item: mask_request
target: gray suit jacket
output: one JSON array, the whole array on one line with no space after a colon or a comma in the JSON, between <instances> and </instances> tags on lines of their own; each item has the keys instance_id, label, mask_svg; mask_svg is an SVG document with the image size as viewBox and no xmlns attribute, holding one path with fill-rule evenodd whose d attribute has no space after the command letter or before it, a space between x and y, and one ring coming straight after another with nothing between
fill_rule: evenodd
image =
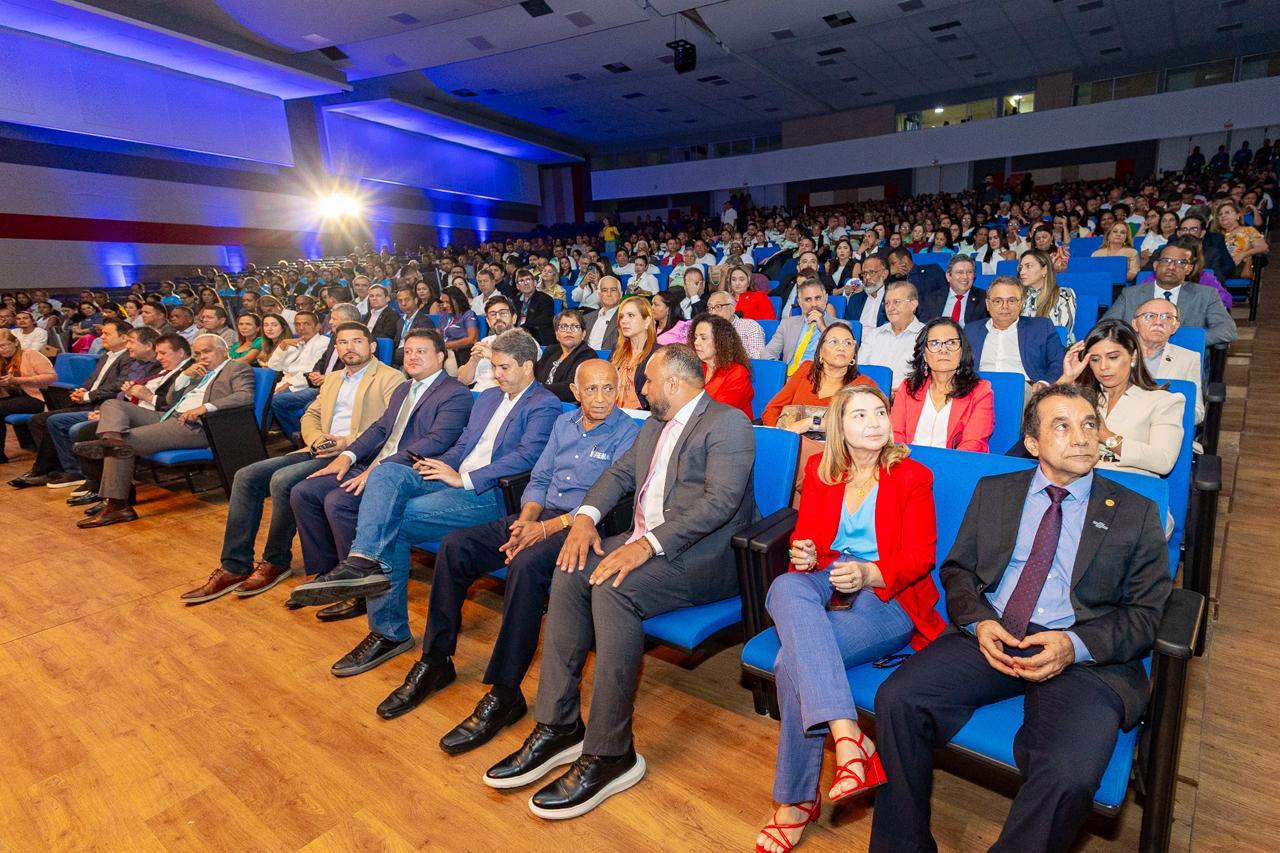
<instances>
[{"instance_id":1,"label":"gray suit jacket","mask_svg":"<svg viewBox=\"0 0 1280 853\"><path fill-rule=\"evenodd\" d=\"M1185 283L1181 286L1177 302L1180 324L1189 327L1206 329L1206 345L1235 342L1238 335L1236 324L1226 310L1219 294L1215 289L1201 284ZM1158 295L1155 282L1150 281L1124 287L1103 319L1119 318L1131 323L1137 310L1142 304Z\"/></svg>"},{"instance_id":2,"label":"gray suit jacket","mask_svg":"<svg viewBox=\"0 0 1280 853\"><path fill-rule=\"evenodd\" d=\"M780 321L778 326L772 338L765 347L762 358L780 360L789 364L794 356L800 340L803 336L806 328L806 318L798 315L792 315ZM846 321L827 315L827 324L838 323L848 325ZM819 329L815 334L815 338L822 333Z\"/></svg>"},{"instance_id":3,"label":"gray suit jacket","mask_svg":"<svg viewBox=\"0 0 1280 853\"><path fill-rule=\"evenodd\" d=\"M202 404L211 409L218 410L230 409L252 405L254 400L255 383L253 368L246 362L228 361L225 366L204 389ZM171 393L172 405L176 403L186 391L186 386Z\"/></svg>"},{"instance_id":4,"label":"gray suit jacket","mask_svg":"<svg viewBox=\"0 0 1280 853\"><path fill-rule=\"evenodd\" d=\"M664 522L649 532L658 540L668 561L689 571L691 587L698 583L698 576L735 571L730 546L732 536L755 519L753 472L755 446L752 427L741 411L702 395L669 460L665 485ZM582 506L591 506L605 515L626 496L635 492L647 475L665 422L651 417L643 425L633 445L604 472L585 496ZM697 589L690 589L694 600L704 599Z\"/></svg>"},{"instance_id":5,"label":"gray suit jacket","mask_svg":"<svg viewBox=\"0 0 1280 853\"><path fill-rule=\"evenodd\" d=\"M617 348L618 333L617 328L617 314L616 306L613 315L608 322L603 340L602 349L612 350ZM586 332L585 339L590 340L593 328L600 321L601 313L598 309L590 315L586 323Z\"/></svg>"}]
</instances>

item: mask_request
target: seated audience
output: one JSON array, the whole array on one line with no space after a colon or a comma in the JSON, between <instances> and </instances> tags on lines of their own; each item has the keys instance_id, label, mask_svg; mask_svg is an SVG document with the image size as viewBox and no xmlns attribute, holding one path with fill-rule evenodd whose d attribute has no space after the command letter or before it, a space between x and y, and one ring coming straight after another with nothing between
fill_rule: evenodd
<instances>
[{"instance_id":1,"label":"seated audience","mask_svg":"<svg viewBox=\"0 0 1280 853\"><path fill-rule=\"evenodd\" d=\"M707 298L703 273L699 267L688 270L684 278L682 288L683 296L680 302L679 314L682 319L690 320L707 311Z\"/></svg>"},{"instance_id":2,"label":"seated audience","mask_svg":"<svg viewBox=\"0 0 1280 853\"><path fill-rule=\"evenodd\" d=\"M1137 307L1151 299L1165 299L1177 305L1181 324L1188 327L1205 329L1207 346L1233 342L1238 336L1238 328L1214 290L1204 285L1188 283L1186 278L1195 268L1195 238L1179 237L1162 248L1154 263L1155 281L1151 284L1139 284L1124 288L1104 315L1104 319L1125 319L1134 316Z\"/></svg>"},{"instance_id":3,"label":"seated audience","mask_svg":"<svg viewBox=\"0 0 1280 853\"><path fill-rule=\"evenodd\" d=\"M390 306L390 296L386 287L376 283L369 288L367 313L363 314L362 321L366 326L375 342L380 338L388 338L399 344L402 320Z\"/></svg>"},{"instance_id":4,"label":"seated audience","mask_svg":"<svg viewBox=\"0 0 1280 853\"><path fill-rule=\"evenodd\" d=\"M422 281L415 284L402 284L396 291L397 306L403 318L396 339L396 348L392 365L398 367L403 363L402 349L410 331L415 328L435 329L435 324L431 317L433 312L423 303L419 295L419 289L424 289L433 306L438 310L435 293ZM359 322L358 316L354 322Z\"/></svg>"},{"instance_id":5,"label":"seated audience","mask_svg":"<svg viewBox=\"0 0 1280 853\"><path fill-rule=\"evenodd\" d=\"M909 369L917 335L924 326L915 316L918 299L915 285L904 279L891 280L886 287L884 307L888 321L863 337L859 359L862 365L880 365L891 369L893 388L897 387L905 377Z\"/></svg>"},{"instance_id":6,"label":"seated audience","mask_svg":"<svg viewBox=\"0 0 1280 853\"><path fill-rule=\"evenodd\" d=\"M1196 388L1195 421L1197 425L1203 422L1205 411L1202 384L1202 361L1199 353L1171 343L1170 338L1179 326L1178 308L1176 304L1164 299L1151 299L1139 306L1132 320L1132 325L1138 336L1142 351L1142 358L1149 373L1154 380L1178 379L1191 382Z\"/></svg>"},{"instance_id":7,"label":"seated audience","mask_svg":"<svg viewBox=\"0 0 1280 853\"><path fill-rule=\"evenodd\" d=\"M631 277L628 282L627 289L628 294L644 293L649 295L656 294L659 290L659 285L655 275L648 270L648 258L643 255L637 255L632 265ZM623 270L615 267L615 271L624 275Z\"/></svg>"},{"instance_id":8,"label":"seated audience","mask_svg":"<svg viewBox=\"0 0 1280 853\"><path fill-rule=\"evenodd\" d=\"M702 365L688 345L665 346L646 366L646 384L652 412L632 446L603 473L583 499L557 561L548 609L533 730L518 750L488 769L483 780L494 788L512 788L537 782L568 759L571 767L531 796L530 811L546 819L574 818L590 811L606 799L641 781L646 762L635 750L632 733L633 697L643 656L644 619L678 608L722 600L738 592L729 540L756 516L753 488L754 437L749 422L739 411L710 399L703 391ZM636 493L632 529L602 541L595 525L630 494ZM590 721L585 727L581 718L579 683L583 662L594 641L596 652Z\"/></svg>"},{"instance_id":9,"label":"seated audience","mask_svg":"<svg viewBox=\"0 0 1280 853\"><path fill-rule=\"evenodd\" d=\"M278 368L287 373L281 383L289 382L289 388L278 387L271 399L270 408L272 418L286 436L298 446L295 438L299 435L301 416L318 395L320 386L327 375L342 367L332 336L343 323L359 323L359 310L349 302L334 305L328 315L327 326L330 336L318 336L325 341L320 355L309 366L304 357L321 348L320 344L309 339L300 346L301 350L290 361L286 355ZM305 369L302 375L305 387L295 387L297 373ZM299 324L301 316L307 312L299 312ZM317 326L325 325L317 319Z\"/></svg>"},{"instance_id":10,"label":"seated audience","mask_svg":"<svg viewBox=\"0 0 1280 853\"><path fill-rule=\"evenodd\" d=\"M972 322L984 320L989 316L986 307L986 291L975 287L976 269L974 260L967 255L953 254L949 260L945 276L948 288L919 295L917 317L924 322L940 317L949 317L963 327Z\"/></svg>"},{"instance_id":11,"label":"seated audience","mask_svg":"<svg viewBox=\"0 0 1280 853\"><path fill-rule=\"evenodd\" d=\"M802 280L812 277L818 278L830 294L834 289L834 284L822 269L817 253L810 248L798 253L796 265L796 271L783 280L781 284L767 295L781 299L781 315L774 315L772 301L768 302L768 313L755 316L746 313L742 316L754 319L781 319L791 316L792 308L796 305L799 298L797 287ZM761 313L764 308L763 303L758 303ZM751 275L748 271L747 276L749 283Z\"/></svg>"},{"instance_id":12,"label":"seated audience","mask_svg":"<svg viewBox=\"0 0 1280 853\"><path fill-rule=\"evenodd\" d=\"M440 739L440 748L452 756L478 748L528 711L520 686L536 652L543 613L560 551L584 495L611 463L630 448L639 430L638 423L615 406L618 374L608 362L595 359L579 363L571 387L582 408L560 415L523 491L520 513L445 534L436 557L421 659L412 666L403 682L378 708L378 715L388 720L403 715L456 678L453 661L467 589L480 577L506 564L507 570L502 622L482 682L491 686L472 714Z\"/></svg>"},{"instance_id":13,"label":"seated audience","mask_svg":"<svg viewBox=\"0 0 1280 853\"><path fill-rule=\"evenodd\" d=\"M229 348L239 342L239 336L236 329L232 329L228 324L229 318L226 309L220 304L205 304L200 310L197 318L202 332L215 334L223 338ZM216 292L209 290L216 296Z\"/></svg>"},{"instance_id":14,"label":"seated audience","mask_svg":"<svg viewBox=\"0 0 1280 853\"><path fill-rule=\"evenodd\" d=\"M885 285L888 280L888 268L886 262L878 255L871 255L862 260L862 289L847 296L844 318L848 323L861 325L863 337L887 321L884 305Z\"/></svg>"},{"instance_id":15,"label":"seated audience","mask_svg":"<svg viewBox=\"0 0 1280 853\"><path fill-rule=\"evenodd\" d=\"M754 419L753 404L754 392L750 362L738 336L729 322L715 315L703 314L693 320L689 333L689 344L702 363L704 374L704 391L711 398L740 410L750 419Z\"/></svg>"},{"instance_id":16,"label":"seated audience","mask_svg":"<svg viewBox=\"0 0 1280 853\"><path fill-rule=\"evenodd\" d=\"M398 449L386 436L392 428L387 415L351 448L293 492L291 499L299 526L306 570L323 576L295 588L290 600L300 605L323 605L354 597L366 599L371 633L330 670L339 677L361 673L414 646L408 625L407 595L410 545L440 541L447 533L501 518L504 506L498 479L530 470L545 447L562 404L533 378L538 346L528 333L515 328L499 336L490 347L497 387L482 393L472 407L470 394L448 378L438 378L429 391L448 396L448 416L423 417L423 440ZM356 462L364 469L357 477L343 482ZM394 396L387 413L400 408Z\"/></svg>"},{"instance_id":17,"label":"seated audience","mask_svg":"<svg viewBox=\"0 0 1280 853\"><path fill-rule=\"evenodd\" d=\"M1054 326L1066 327L1067 332L1067 345L1075 341L1074 329L1076 313L1076 296L1072 289L1058 286L1051 257L1034 249L1022 254L1019 264L1018 276L1025 292L1025 299L1022 311L1023 316L1048 318Z\"/></svg>"},{"instance_id":18,"label":"seated audience","mask_svg":"<svg viewBox=\"0 0 1280 853\"><path fill-rule=\"evenodd\" d=\"M722 291L717 291L709 294L707 298L707 312L730 322L738 335L750 359L762 358L765 346L765 339L762 327L755 321L740 317L734 312L735 301L731 295Z\"/></svg>"},{"instance_id":19,"label":"seated audience","mask_svg":"<svg viewBox=\"0 0 1280 853\"><path fill-rule=\"evenodd\" d=\"M255 462L237 471L232 485L219 565L201 586L180 595L183 602L192 605L213 600L234 591L241 598L262 594L292 574L292 543L297 527L289 497L295 486L328 464L382 417L395 390L405 383L403 373L372 358L374 342L365 326L348 322L335 331L335 348L344 369L326 375L317 397L302 414L301 433L305 449ZM266 498L272 499L271 517L261 561L255 561L255 544ZM412 340L430 350L430 334L419 329ZM420 353L413 349L410 358L417 373Z\"/></svg>"},{"instance_id":20,"label":"seated audience","mask_svg":"<svg viewBox=\"0 0 1280 853\"><path fill-rule=\"evenodd\" d=\"M99 491L105 502L102 511L76 523L79 528L86 529L133 521L138 517L130 502L135 458L168 449L203 448L209 446L199 420L207 413L252 405L254 396L254 371L247 363L229 360L226 342L218 335L206 333L197 337L192 349L195 363L182 374L175 386L176 402L163 411L145 408L118 400L107 400L101 405L96 440L79 442L72 448L83 459L104 460Z\"/></svg>"},{"instance_id":21,"label":"seated audience","mask_svg":"<svg viewBox=\"0 0 1280 853\"><path fill-rule=\"evenodd\" d=\"M1137 252L1133 247L1129 227L1125 222L1116 222L1106 230L1103 245L1092 253L1092 257L1124 257L1126 261L1126 280L1130 282L1134 281L1140 266Z\"/></svg>"},{"instance_id":22,"label":"seated audience","mask_svg":"<svg viewBox=\"0 0 1280 853\"><path fill-rule=\"evenodd\" d=\"M834 312L829 305L827 289L816 276L807 276L800 281L796 288L800 314L786 316L779 323L774 335L765 348L763 358L780 359L788 364L787 374L792 376L804 361L812 359L820 335L830 322L841 322L834 319Z\"/></svg>"},{"instance_id":23,"label":"seated audience","mask_svg":"<svg viewBox=\"0 0 1280 853\"><path fill-rule=\"evenodd\" d=\"M287 337L277 342L267 361L266 367L281 374L281 380L276 384L275 394L290 391L304 391L310 387L307 378L317 362L329 347L330 340L328 336L318 334L318 317L311 311L300 311L295 314L296 337Z\"/></svg>"},{"instance_id":24,"label":"seated audience","mask_svg":"<svg viewBox=\"0 0 1280 853\"><path fill-rule=\"evenodd\" d=\"M933 749L951 740L979 706L1025 695L1025 714L1014 744L1024 778L993 850L1068 850L1090 813L1093 795L1111 758L1119 730L1133 728L1145 707L1149 690L1142 659L1149 653L1171 584L1165 539L1156 507L1149 500L1092 472L1098 457L1100 418L1090 391L1076 385L1057 385L1037 390L1027 407L1023 425L1025 447L1040 460L1038 468L985 478L979 482L958 535L940 571L952 629L905 660L879 688L875 702L877 740L887 782L877 793L869 848L876 852L936 849L929 827Z\"/></svg>"},{"instance_id":25,"label":"seated audience","mask_svg":"<svg viewBox=\"0 0 1280 853\"><path fill-rule=\"evenodd\" d=\"M820 812L819 784L827 734L834 738L836 774L827 798L834 803L884 784L885 775L873 743L861 732L845 669L893 655L909 644L918 651L940 635L946 626L935 610L938 594L931 575L937 536L930 469L908 458L909 449L893 440L888 400L875 385L855 384L836 392L825 420L826 444L806 465L805 482L791 543L791 571L775 579L768 591L766 605L777 629L780 649L774 670L781 718L773 795L777 807L756 840L757 850L776 853L788 852Z\"/></svg>"},{"instance_id":26,"label":"seated audience","mask_svg":"<svg viewBox=\"0 0 1280 853\"><path fill-rule=\"evenodd\" d=\"M933 319L920 331L913 353L911 370L895 391L892 412L894 440L901 443L985 453L989 451L989 440L994 428L994 399L991 384L978 376L970 345L959 324L947 317Z\"/></svg>"},{"instance_id":27,"label":"seated audience","mask_svg":"<svg viewBox=\"0 0 1280 853\"><path fill-rule=\"evenodd\" d=\"M473 347L470 359L458 368L457 378L462 384L470 386L474 391L485 391L497 386L490 357L492 343L498 336L512 328L516 311L514 303L502 294L494 297L486 304L485 317L489 334Z\"/></svg>"},{"instance_id":28,"label":"seated audience","mask_svg":"<svg viewBox=\"0 0 1280 853\"><path fill-rule=\"evenodd\" d=\"M586 341L591 348L598 352L604 350L613 351L617 346L618 337L617 322L617 311L622 295L622 288L618 278L611 276L605 276L600 278L596 293L598 300L598 310L591 312L586 319Z\"/></svg>"},{"instance_id":29,"label":"seated audience","mask_svg":"<svg viewBox=\"0 0 1280 853\"><path fill-rule=\"evenodd\" d=\"M1017 256L1006 244L1004 235L998 228L992 227L987 232L987 241L984 247L976 248L973 256L980 269L980 273L984 275L998 275L998 263L1005 260L1015 260Z\"/></svg>"},{"instance_id":30,"label":"seated audience","mask_svg":"<svg viewBox=\"0 0 1280 853\"><path fill-rule=\"evenodd\" d=\"M554 300L559 299L563 302L565 295L564 287L560 283L560 272L554 263L549 262L542 265L539 270L538 290L549 296Z\"/></svg>"},{"instance_id":31,"label":"seated audience","mask_svg":"<svg viewBox=\"0 0 1280 853\"><path fill-rule=\"evenodd\" d=\"M861 262L855 258L851 242L846 238L842 238L836 242L833 255L826 263L826 270L834 285L838 290L846 287L851 279L859 277Z\"/></svg>"},{"instance_id":32,"label":"seated audience","mask_svg":"<svg viewBox=\"0 0 1280 853\"><path fill-rule=\"evenodd\" d=\"M450 370L448 360L445 367L452 375L456 375L459 365L465 363L469 358L474 346L479 340L479 331L476 316L471 310L468 298L464 292L456 287L450 286L441 293L442 312L437 316L437 326L444 341L447 351L455 365Z\"/></svg>"},{"instance_id":33,"label":"seated audience","mask_svg":"<svg viewBox=\"0 0 1280 853\"><path fill-rule=\"evenodd\" d=\"M910 250L900 247L887 252L890 279L905 279L914 285L918 294L945 292L947 284L943 270L935 264L916 265Z\"/></svg>"},{"instance_id":34,"label":"seated audience","mask_svg":"<svg viewBox=\"0 0 1280 853\"><path fill-rule=\"evenodd\" d=\"M752 289L752 274L750 270L740 265L729 267L726 291L735 299L735 312L744 318L754 320L776 320L777 316L769 296L763 292Z\"/></svg>"},{"instance_id":35,"label":"seated audience","mask_svg":"<svg viewBox=\"0 0 1280 853\"><path fill-rule=\"evenodd\" d=\"M1131 327L1122 320L1103 320L1096 325L1085 340L1070 347L1064 359L1061 382L1077 382L1100 395L1100 419L1097 426L1098 440L1102 446L1099 467L1160 476L1168 474L1175 465L1182 446L1185 398L1156 384L1147 369L1138 337Z\"/></svg>"},{"instance_id":36,"label":"seated audience","mask_svg":"<svg viewBox=\"0 0 1280 853\"><path fill-rule=\"evenodd\" d=\"M529 269L520 269L516 274L515 280L517 295L513 301L515 306L514 327L528 331L540 345L550 345L554 343L554 304L551 297L536 290L534 275Z\"/></svg>"},{"instance_id":37,"label":"seated audience","mask_svg":"<svg viewBox=\"0 0 1280 853\"><path fill-rule=\"evenodd\" d=\"M623 408L635 410L648 410L649 406L644 390L645 366L655 351L656 339L650 304L644 297L629 296L620 303L618 311L618 344L613 352L610 360L619 374L619 386L618 405Z\"/></svg>"},{"instance_id":38,"label":"seated audience","mask_svg":"<svg viewBox=\"0 0 1280 853\"><path fill-rule=\"evenodd\" d=\"M268 367L272 356L282 341L293 339L293 334L286 319L280 314L271 313L263 316L261 325L262 331L261 339L262 345L254 365L260 367Z\"/></svg>"},{"instance_id":39,"label":"seated audience","mask_svg":"<svg viewBox=\"0 0 1280 853\"><path fill-rule=\"evenodd\" d=\"M802 434L822 428L814 425L812 416L804 417L809 407L827 407L834 396L840 389L856 382L875 384L858 370L857 343L849 326L837 323L827 327L819 338L813 361L804 362L768 404L761 417L761 422L766 426L778 426Z\"/></svg>"},{"instance_id":40,"label":"seated audience","mask_svg":"<svg viewBox=\"0 0 1280 853\"><path fill-rule=\"evenodd\" d=\"M576 400L573 390L574 377L579 366L586 361L597 359L597 353L588 344L585 338L583 313L580 309L567 308L556 317L556 342L545 348L535 367L535 379L545 386L563 402L572 403Z\"/></svg>"},{"instance_id":41,"label":"seated audience","mask_svg":"<svg viewBox=\"0 0 1280 853\"><path fill-rule=\"evenodd\" d=\"M687 342L689 333L690 321L682 318L679 312L680 299L679 292L667 290L654 294L651 301L651 313L655 324L656 342L659 346L675 343Z\"/></svg>"},{"instance_id":42,"label":"seated audience","mask_svg":"<svg viewBox=\"0 0 1280 853\"><path fill-rule=\"evenodd\" d=\"M986 300L990 319L983 323L973 323L964 328L980 371L1021 373L1030 384L1055 382L1060 377L1065 348L1052 323L1046 318L1020 316L1025 299L1021 283L1013 276L999 276L988 285Z\"/></svg>"},{"instance_id":43,"label":"seated audience","mask_svg":"<svg viewBox=\"0 0 1280 853\"><path fill-rule=\"evenodd\" d=\"M4 447L7 433L5 417L15 414L38 414L45 409L43 389L58 379L52 363L40 350L24 348L17 335L8 328L0 328L0 463L8 462Z\"/></svg>"},{"instance_id":44,"label":"seated audience","mask_svg":"<svg viewBox=\"0 0 1280 853\"><path fill-rule=\"evenodd\" d=\"M23 310L16 313L15 318L15 327L10 330L18 341L24 351L42 352L49 343L49 335L46 330L37 326L35 317L30 310Z\"/></svg>"}]
</instances>

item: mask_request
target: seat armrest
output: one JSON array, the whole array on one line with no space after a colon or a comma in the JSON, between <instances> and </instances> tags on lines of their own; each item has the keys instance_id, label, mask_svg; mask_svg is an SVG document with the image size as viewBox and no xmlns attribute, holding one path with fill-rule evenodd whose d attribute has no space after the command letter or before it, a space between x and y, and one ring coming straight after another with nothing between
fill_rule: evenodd
<instances>
[{"instance_id":1,"label":"seat armrest","mask_svg":"<svg viewBox=\"0 0 1280 853\"><path fill-rule=\"evenodd\" d=\"M769 561L771 551L788 547L797 512L789 507L781 509L743 529L731 539L738 571L740 594L742 599L744 633L747 639L763 631L772 624L765 607L768 588L776 574ZM757 550L756 543L767 543L763 550Z\"/></svg>"},{"instance_id":2,"label":"seat armrest","mask_svg":"<svg viewBox=\"0 0 1280 853\"><path fill-rule=\"evenodd\" d=\"M1225 382L1209 382L1205 391L1205 399L1207 403L1218 403L1225 402L1227 394Z\"/></svg>"},{"instance_id":3,"label":"seat armrest","mask_svg":"<svg viewBox=\"0 0 1280 853\"><path fill-rule=\"evenodd\" d=\"M1154 654L1185 660L1190 658L1198 645L1204 621L1205 597L1199 593L1185 588L1174 588L1166 604L1157 632L1153 648Z\"/></svg>"},{"instance_id":4,"label":"seat armrest","mask_svg":"<svg viewBox=\"0 0 1280 853\"><path fill-rule=\"evenodd\" d=\"M531 472L525 472L498 478L498 486L502 492L506 509L508 514L519 514L521 507L520 499L531 478Z\"/></svg>"},{"instance_id":5,"label":"seat armrest","mask_svg":"<svg viewBox=\"0 0 1280 853\"><path fill-rule=\"evenodd\" d=\"M1220 492L1222 474L1220 457L1215 455L1206 453L1198 457L1194 475L1194 488L1200 492L1215 493Z\"/></svg>"}]
</instances>

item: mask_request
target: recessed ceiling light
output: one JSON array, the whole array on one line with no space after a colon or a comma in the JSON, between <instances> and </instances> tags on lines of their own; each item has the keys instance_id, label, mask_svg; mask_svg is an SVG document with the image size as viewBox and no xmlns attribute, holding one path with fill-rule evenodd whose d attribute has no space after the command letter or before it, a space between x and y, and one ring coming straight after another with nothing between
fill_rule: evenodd
<instances>
[{"instance_id":1,"label":"recessed ceiling light","mask_svg":"<svg viewBox=\"0 0 1280 853\"><path fill-rule=\"evenodd\" d=\"M763 110L763 112L772 113L780 111L780 108L776 107L770 107Z\"/></svg>"},{"instance_id":2,"label":"recessed ceiling light","mask_svg":"<svg viewBox=\"0 0 1280 853\"><path fill-rule=\"evenodd\" d=\"M644 97L644 93L640 92L632 92L634 93L629 93L622 96L624 100L625 99L631 100Z\"/></svg>"},{"instance_id":3,"label":"recessed ceiling light","mask_svg":"<svg viewBox=\"0 0 1280 853\"><path fill-rule=\"evenodd\" d=\"M977 58L975 54L966 54L957 57L957 61L965 62L966 61L971 61Z\"/></svg>"},{"instance_id":4,"label":"recessed ceiling light","mask_svg":"<svg viewBox=\"0 0 1280 853\"><path fill-rule=\"evenodd\" d=\"M544 0L523 0L519 5L532 17L536 18L544 15L551 14L553 10Z\"/></svg>"},{"instance_id":5,"label":"recessed ceiling light","mask_svg":"<svg viewBox=\"0 0 1280 853\"><path fill-rule=\"evenodd\" d=\"M617 62L602 65L604 69L616 74L628 72L632 70L626 63Z\"/></svg>"},{"instance_id":6,"label":"recessed ceiling light","mask_svg":"<svg viewBox=\"0 0 1280 853\"><path fill-rule=\"evenodd\" d=\"M1088 31L1090 36L1094 37L1111 32L1113 31L1114 27L1110 25L1100 27L1091 29Z\"/></svg>"},{"instance_id":7,"label":"recessed ceiling light","mask_svg":"<svg viewBox=\"0 0 1280 853\"><path fill-rule=\"evenodd\" d=\"M816 64L819 66L831 66L837 64L837 60L833 59L825 59L817 62Z\"/></svg>"},{"instance_id":8,"label":"recessed ceiling light","mask_svg":"<svg viewBox=\"0 0 1280 853\"><path fill-rule=\"evenodd\" d=\"M928 27L931 32L939 32L961 26L961 23L957 20L953 20Z\"/></svg>"},{"instance_id":9,"label":"recessed ceiling light","mask_svg":"<svg viewBox=\"0 0 1280 853\"><path fill-rule=\"evenodd\" d=\"M830 28L837 28L855 23L857 21L848 10L843 12L835 13L823 16L823 21L827 23Z\"/></svg>"},{"instance_id":10,"label":"recessed ceiling light","mask_svg":"<svg viewBox=\"0 0 1280 853\"><path fill-rule=\"evenodd\" d=\"M1117 46L1104 49L1100 51L1100 55L1106 56L1107 55L1112 55L1117 53L1122 52L1122 48Z\"/></svg>"},{"instance_id":11,"label":"recessed ceiling light","mask_svg":"<svg viewBox=\"0 0 1280 853\"><path fill-rule=\"evenodd\" d=\"M404 12L388 16L393 21L406 26L420 23L419 19L408 13Z\"/></svg>"},{"instance_id":12,"label":"recessed ceiling light","mask_svg":"<svg viewBox=\"0 0 1280 853\"><path fill-rule=\"evenodd\" d=\"M925 6L922 0L903 0L903 2L899 2L898 6L902 12L907 13L921 9Z\"/></svg>"},{"instance_id":13,"label":"recessed ceiling light","mask_svg":"<svg viewBox=\"0 0 1280 853\"><path fill-rule=\"evenodd\" d=\"M582 81L587 79L586 76L580 73L572 73L565 75L569 80L577 82Z\"/></svg>"},{"instance_id":14,"label":"recessed ceiling light","mask_svg":"<svg viewBox=\"0 0 1280 853\"><path fill-rule=\"evenodd\" d=\"M1103 0L1093 0L1093 2L1088 2L1077 5L1078 12L1085 12L1092 11L1103 7L1104 4Z\"/></svg>"},{"instance_id":15,"label":"recessed ceiling light","mask_svg":"<svg viewBox=\"0 0 1280 853\"><path fill-rule=\"evenodd\" d=\"M955 34L947 34L935 37L938 43L947 43L959 40L959 36Z\"/></svg>"},{"instance_id":16,"label":"recessed ceiling light","mask_svg":"<svg viewBox=\"0 0 1280 853\"><path fill-rule=\"evenodd\" d=\"M823 57L832 56L846 52L846 48L842 47L835 47L818 51L816 55Z\"/></svg>"},{"instance_id":17,"label":"recessed ceiling light","mask_svg":"<svg viewBox=\"0 0 1280 853\"><path fill-rule=\"evenodd\" d=\"M464 97L469 98L477 96L477 92L467 88L452 89L452 93L460 97Z\"/></svg>"},{"instance_id":18,"label":"recessed ceiling light","mask_svg":"<svg viewBox=\"0 0 1280 853\"><path fill-rule=\"evenodd\" d=\"M746 101L755 100L758 96L754 94L749 94L741 96L742 100Z\"/></svg>"},{"instance_id":19,"label":"recessed ceiling light","mask_svg":"<svg viewBox=\"0 0 1280 853\"><path fill-rule=\"evenodd\" d=\"M576 11L565 16L569 21L579 28L585 28L594 25L596 21L584 12L580 11Z\"/></svg>"},{"instance_id":20,"label":"recessed ceiling light","mask_svg":"<svg viewBox=\"0 0 1280 853\"><path fill-rule=\"evenodd\" d=\"M795 37L794 31L790 29L780 29L771 33L774 38L778 40L782 40L791 39Z\"/></svg>"},{"instance_id":21,"label":"recessed ceiling light","mask_svg":"<svg viewBox=\"0 0 1280 853\"><path fill-rule=\"evenodd\" d=\"M859 78L856 76L848 76L840 78L840 82L847 83L856 82Z\"/></svg>"},{"instance_id":22,"label":"recessed ceiling light","mask_svg":"<svg viewBox=\"0 0 1280 853\"><path fill-rule=\"evenodd\" d=\"M467 39L467 41L479 50L489 50L493 48L493 44L484 37L482 36L475 36Z\"/></svg>"},{"instance_id":23,"label":"recessed ceiling light","mask_svg":"<svg viewBox=\"0 0 1280 853\"><path fill-rule=\"evenodd\" d=\"M394 53L392 54L388 54L384 59L384 61L388 67L398 68L407 66L406 61Z\"/></svg>"}]
</instances>

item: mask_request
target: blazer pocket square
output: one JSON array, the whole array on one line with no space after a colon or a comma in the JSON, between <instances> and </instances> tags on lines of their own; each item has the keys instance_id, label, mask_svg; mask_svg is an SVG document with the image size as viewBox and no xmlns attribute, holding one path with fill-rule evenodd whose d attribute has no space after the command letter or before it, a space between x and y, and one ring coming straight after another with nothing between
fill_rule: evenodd
<instances>
[{"instance_id":1,"label":"blazer pocket square","mask_svg":"<svg viewBox=\"0 0 1280 853\"><path fill-rule=\"evenodd\" d=\"M1095 519L1092 523L1095 528L1102 530L1109 530L1108 525L1103 522Z\"/></svg>"}]
</instances>

